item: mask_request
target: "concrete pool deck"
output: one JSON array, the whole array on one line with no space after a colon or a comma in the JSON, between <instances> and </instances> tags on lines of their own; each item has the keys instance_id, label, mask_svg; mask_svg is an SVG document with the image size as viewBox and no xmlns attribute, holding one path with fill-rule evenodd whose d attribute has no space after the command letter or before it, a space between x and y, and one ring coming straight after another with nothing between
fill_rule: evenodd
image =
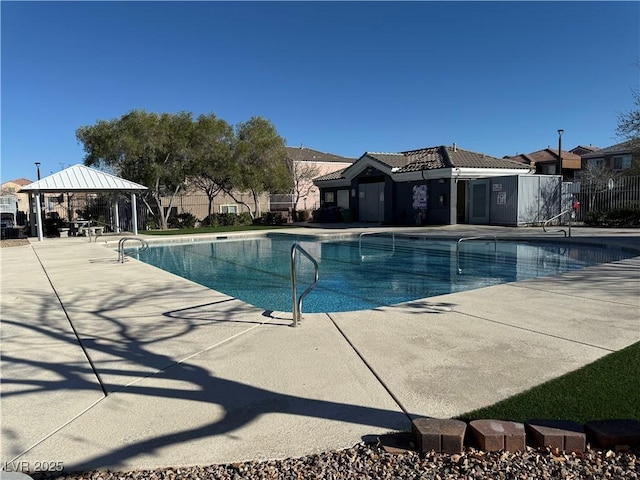
<instances>
[{"instance_id":1,"label":"concrete pool deck","mask_svg":"<svg viewBox=\"0 0 640 480\"><path fill-rule=\"evenodd\" d=\"M2 430L2 463L5 470L32 470L42 468L133 470L291 457L349 447L367 437L410 427L410 418L421 416L448 418L491 404L640 341L640 256L560 275L451 294L373 310L324 314L305 314L301 327L291 329L291 313L268 312L135 260L118 263L112 238L102 237L96 245L85 238L64 237L1 250ZM395 230L455 238L481 234L515 237L554 237L538 228L459 226L424 228L352 228L350 232ZM573 228L573 240L632 247L640 251L640 230ZM317 236L346 232L328 227L279 230Z\"/></svg>"}]
</instances>

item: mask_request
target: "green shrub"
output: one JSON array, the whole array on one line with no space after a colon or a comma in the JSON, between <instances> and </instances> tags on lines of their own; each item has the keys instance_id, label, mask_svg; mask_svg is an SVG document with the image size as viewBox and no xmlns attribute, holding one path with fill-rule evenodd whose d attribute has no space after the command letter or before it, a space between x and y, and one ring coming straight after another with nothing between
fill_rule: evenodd
<instances>
[{"instance_id":1,"label":"green shrub","mask_svg":"<svg viewBox=\"0 0 640 480\"><path fill-rule=\"evenodd\" d=\"M304 222L308 222L311 218L311 211L309 210L297 210L299 211L295 211L295 221Z\"/></svg>"},{"instance_id":2,"label":"green shrub","mask_svg":"<svg viewBox=\"0 0 640 480\"><path fill-rule=\"evenodd\" d=\"M252 224L252 217L248 212L244 212L238 215L233 213L217 213L207 217L201 222L202 226L209 226L213 227L224 226L243 226Z\"/></svg>"},{"instance_id":3,"label":"green shrub","mask_svg":"<svg viewBox=\"0 0 640 480\"><path fill-rule=\"evenodd\" d=\"M590 211L585 214L584 221L585 225L590 226L598 226L603 225L604 221L604 212L598 211Z\"/></svg>"},{"instance_id":4,"label":"green shrub","mask_svg":"<svg viewBox=\"0 0 640 480\"><path fill-rule=\"evenodd\" d=\"M282 225L285 221L280 212L267 212L253 222L254 224L261 225Z\"/></svg>"},{"instance_id":5,"label":"green shrub","mask_svg":"<svg viewBox=\"0 0 640 480\"><path fill-rule=\"evenodd\" d=\"M170 216L167 222L167 226L170 228L194 228L197 218L190 213L186 212L178 215L174 215Z\"/></svg>"},{"instance_id":6,"label":"green shrub","mask_svg":"<svg viewBox=\"0 0 640 480\"><path fill-rule=\"evenodd\" d=\"M160 227L160 223L158 219L154 216L150 216L146 219L145 226L147 230L158 230Z\"/></svg>"},{"instance_id":7,"label":"green shrub","mask_svg":"<svg viewBox=\"0 0 640 480\"><path fill-rule=\"evenodd\" d=\"M236 217L238 217L237 219L238 225L243 226L245 226L252 225L253 221L253 217L252 219L250 212L243 212Z\"/></svg>"},{"instance_id":8,"label":"green shrub","mask_svg":"<svg viewBox=\"0 0 640 480\"><path fill-rule=\"evenodd\" d=\"M586 225L591 226L622 227L640 226L640 207L634 206L626 206L613 209L605 212L601 211L594 211L586 213L584 221Z\"/></svg>"}]
</instances>

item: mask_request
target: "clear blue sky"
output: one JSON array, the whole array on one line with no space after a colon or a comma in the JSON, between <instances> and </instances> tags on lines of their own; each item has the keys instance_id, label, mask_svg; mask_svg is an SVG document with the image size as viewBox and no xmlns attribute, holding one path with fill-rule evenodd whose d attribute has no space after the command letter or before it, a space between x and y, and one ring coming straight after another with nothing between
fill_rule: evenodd
<instances>
[{"instance_id":1,"label":"clear blue sky","mask_svg":"<svg viewBox=\"0 0 640 480\"><path fill-rule=\"evenodd\" d=\"M640 69L640 2L256 2L1 2L1 125L2 181L23 177L35 180L35 161L40 161L43 176L83 161L84 153L74 134L78 127L116 118L134 109L161 112L213 113L234 125L255 115L270 119L289 146L303 146L344 156L358 157L366 151L393 152L456 142L458 147L500 157L557 146L557 129L564 129L563 148L592 144L603 147L619 142L614 133L618 113L633 109L632 89L638 88Z\"/></svg>"}]
</instances>

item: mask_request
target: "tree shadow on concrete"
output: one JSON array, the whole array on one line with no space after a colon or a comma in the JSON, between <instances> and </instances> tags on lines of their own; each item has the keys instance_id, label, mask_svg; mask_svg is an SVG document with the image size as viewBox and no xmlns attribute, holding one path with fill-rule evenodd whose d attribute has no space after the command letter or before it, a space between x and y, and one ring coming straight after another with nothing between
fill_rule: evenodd
<instances>
[{"instance_id":1,"label":"tree shadow on concrete","mask_svg":"<svg viewBox=\"0 0 640 480\"><path fill-rule=\"evenodd\" d=\"M278 323L249 305L227 299L204 302L187 307L169 309L161 307L169 292L151 286L131 292L124 288L103 291L100 298L100 308L89 311L86 299L91 296L95 304L95 291L86 288L59 295L70 322L51 321L53 308L50 295L30 296L39 306L38 316L27 318L16 309L3 310L3 324L19 334L5 340L10 343L31 336L59 344L60 349L77 349L81 342L96 368L94 372L88 362L66 364L33 353L22 355L20 348L12 348L2 358L3 366L16 367L22 371L47 371L46 379L37 377L3 378L3 395L5 399L43 392L96 390L96 373L102 380L108 395L118 392L156 398L185 400L217 405L223 409L223 417L197 428L187 428L122 446L116 445L110 450L74 465L67 464L66 469L73 470L117 466L138 455L156 453L164 447L213 436L227 435L265 415L277 413L317 418L370 426L376 429L395 430L408 427L408 417L400 410L382 409L286 394L216 376L207 368L196 365L190 358L213 347L205 337L221 326L235 325L236 329L223 335L221 342L227 341L226 337L246 333L263 325L287 327L289 322ZM140 318L122 318L129 307L139 312L145 306L149 311L148 316ZM163 386L152 386L139 380L150 377L161 379ZM78 333L78 338L72 334L71 324ZM155 314L148 306L158 306ZM41 438L51 433L42 431Z\"/></svg>"}]
</instances>

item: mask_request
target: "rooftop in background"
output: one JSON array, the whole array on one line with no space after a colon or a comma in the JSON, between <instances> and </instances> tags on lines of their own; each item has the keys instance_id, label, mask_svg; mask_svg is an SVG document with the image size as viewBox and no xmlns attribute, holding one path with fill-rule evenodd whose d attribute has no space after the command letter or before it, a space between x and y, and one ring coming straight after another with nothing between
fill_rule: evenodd
<instances>
[{"instance_id":1,"label":"rooftop in background","mask_svg":"<svg viewBox=\"0 0 640 480\"><path fill-rule=\"evenodd\" d=\"M515 161L527 164L552 163L558 162L559 158L557 149L546 148L545 149L530 153L517 155L513 157L507 157L507 160ZM580 161L580 155L577 155L568 151L563 150L562 155L563 161L570 160Z\"/></svg>"},{"instance_id":2,"label":"rooftop in background","mask_svg":"<svg viewBox=\"0 0 640 480\"><path fill-rule=\"evenodd\" d=\"M353 163L357 160L354 158L344 157L307 148L302 146L300 147L286 147L286 149L290 158L295 161L311 161L320 162Z\"/></svg>"},{"instance_id":3,"label":"rooftop in background","mask_svg":"<svg viewBox=\"0 0 640 480\"><path fill-rule=\"evenodd\" d=\"M570 152L581 156L586 154L595 152L601 149L599 148L601 147L591 146L593 145L585 146L579 145L570 150Z\"/></svg>"},{"instance_id":4,"label":"rooftop in background","mask_svg":"<svg viewBox=\"0 0 640 480\"><path fill-rule=\"evenodd\" d=\"M10 180L4 183L3 184L3 185L8 184L13 184L23 186L27 185L33 182L31 180L24 178L18 178L16 179Z\"/></svg>"},{"instance_id":5,"label":"rooftop in background","mask_svg":"<svg viewBox=\"0 0 640 480\"><path fill-rule=\"evenodd\" d=\"M598 150L591 153L583 154L582 157L585 158L593 158L608 155L620 153L629 153L632 149L635 140L628 140L623 142L607 147Z\"/></svg>"}]
</instances>

